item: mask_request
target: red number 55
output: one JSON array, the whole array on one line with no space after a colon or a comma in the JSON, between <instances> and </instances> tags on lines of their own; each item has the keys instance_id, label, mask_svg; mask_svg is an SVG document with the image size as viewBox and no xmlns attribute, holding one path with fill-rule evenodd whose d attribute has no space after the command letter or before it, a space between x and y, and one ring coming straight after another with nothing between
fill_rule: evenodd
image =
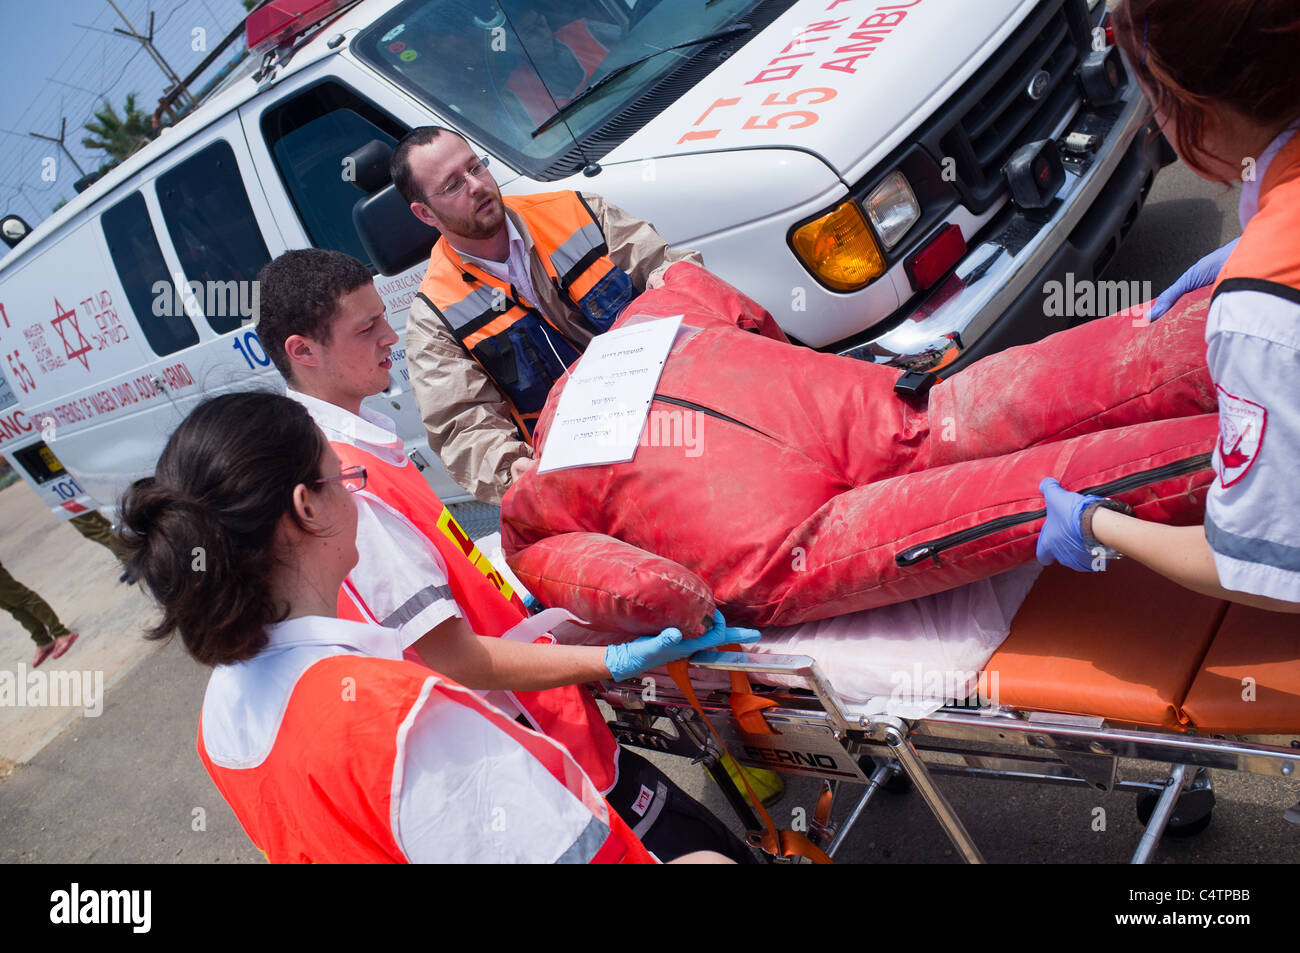
<instances>
[{"instance_id":1,"label":"red number 55","mask_svg":"<svg viewBox=\"0 0 1300 953\"><path fill-rule=\"evenodd\" d=\"M820 116L815 112L804 110L793 110L770 116L766 122L760 122L760 116L751 116L743 124L742 129L777 129L782 119L794 117L795 121L788 125L786 129L796 129L808 127L816 123ZM812 105L828 101L837 95L835 90L828 88L810 88L794 92L784 98L778 93L771 94L763 100L763 105L770 106L797 105ZM800 97L810 95L814 97L800 104Z\"/></svg>"}]
</instances>

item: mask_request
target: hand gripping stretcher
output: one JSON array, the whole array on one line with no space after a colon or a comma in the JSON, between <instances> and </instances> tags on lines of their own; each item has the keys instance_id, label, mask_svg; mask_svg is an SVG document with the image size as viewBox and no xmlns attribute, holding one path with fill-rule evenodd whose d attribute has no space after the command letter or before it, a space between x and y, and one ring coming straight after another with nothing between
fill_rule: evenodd
<instances>
[{"instance_id":1,"label":"hand gripping stretcher","mask_svg":"<svg viewBox=\"0 0 1300 953\"><path fill-rule=\"evenodd\" d=\"M1300 735L1300 616L1267 612L1191 593L1129 561L1118 561L1102 574L1079 574L1055 565L1042 573L1012 621L1010 633L983 668L975 701L955 699L928 713L908 716L839 700L813 657L721 652L698 653L690 662L692 677L711 672L744 673L752 682L801 680L806 688L754 686L766 730L746 730L733 710L730 691L698 691L698 710L680 689L660 687L648 694L641 683L602 684L599 695L615 710L611 727L622 743L701 759L751 832L759 826L753 813L719 766L719 745L701 719L710 721L732 757L745 764L822 781L807 836L833 857L880 788L908 778L965 860L981 863L981 853L934 779L943 774L1135 792L1140 816L1150 813L1131 862L1145 863L1168 828L1191 834L1208 824L1214 804L1209 769L1237 771L1279 779L1293 779L1300 764L1300 740L1281 744L1258 736ZM1117 779L1119 758L1134 758L1168 765L1167 777L1154 783ZM829 825L831 806L843 788L866 786L838 830ZM1300 824L1300 805L1286 812L1286 820Z\"/></svg>"}]
</instances>

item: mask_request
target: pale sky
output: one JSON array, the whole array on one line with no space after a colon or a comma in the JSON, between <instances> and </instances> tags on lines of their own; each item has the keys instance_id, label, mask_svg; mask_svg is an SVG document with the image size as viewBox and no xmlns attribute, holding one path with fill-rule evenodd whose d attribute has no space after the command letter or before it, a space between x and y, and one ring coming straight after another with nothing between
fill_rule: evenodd
<instances>
[{"instance_id":1,"label":"pale sky","mask_svg":"<svg viewBox=\"0 0 1300 953\"><path fill-rule=\"evenodd\" d=\"M50 214L60 199L74 196L72 184L80 175L55 144L29 136L30 131L58 137L61 115L67 118L66 146L87 173L97 168L107 155L81 146L85 125L106 96L121 115L127 92L136 92L137 107L151 114L169 81L138 41L112 32L114 27L127 27L106 0L0 0L0 20L6 57L0 105L0 214L14 212L34 226ZM113 0L138 32L147 35L150 10L155 14L154 43L174 71L184 78L208 53L192 49L196 28L204 30L209 51L245 15L240 0ZM42 160L50 155L57 159L55 182L42 179ZM223 53L212 72L230 58Z\"/></svg>"}]
</instances>

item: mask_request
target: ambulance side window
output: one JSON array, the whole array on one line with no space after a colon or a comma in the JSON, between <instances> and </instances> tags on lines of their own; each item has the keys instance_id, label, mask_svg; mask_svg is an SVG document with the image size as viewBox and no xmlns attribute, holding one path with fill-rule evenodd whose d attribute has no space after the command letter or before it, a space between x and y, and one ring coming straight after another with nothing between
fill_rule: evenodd
<instances>
[{"instance_id":1,"label":"ambulance side window","mask_svg":"<svg viewBox=\"0 0 1300 953\"><path fill-rule=\"evenodd\" d=\"M142 195L137 191L102 214L101 223L110 255L133 312L150 346L157 355L164 356L198 343L198 334L179 301L167 269ZM167 289L159 294L162 282Z\"/></svg>"},{"instance_id":2,"label":"ambulance side window","mask_svg":"<svg viewBox=\"0 0 1300 953\"><path fill-rule=\"evenodd\" d=\"M394 148L407 129L338 83L324 82L265 112L260 126L280 176L314 247L342 251L371 265L353 225L352 209L366 194L354 185L355 177L346 160L350 153L376 138Z\"/></svg>"},{"instance_id":3,"label":"ambulance side window","mask_svg":"<svg viewBox=\"0 0 1300 953\"><path fill-rule=\"evenodd\" d=\"M4 410L16 403L17 403L17 398L2 370L0 370L0 411Z\"/></svg>"},{"instance_id":4,"label":"ambulance side window","mask_svg":"<svg viewBox=\"0 0 1300 953\"><path fill-rule=\"evenodd\" d=\"M224 333L240 326L251 315L252 284L262 266L270 261L270 255L255 218L231 146L220 139L162 175L157 179L158 198L166 225L188 281L203 283L205 316L214 331Z\"/></svg>"}]
</instances>

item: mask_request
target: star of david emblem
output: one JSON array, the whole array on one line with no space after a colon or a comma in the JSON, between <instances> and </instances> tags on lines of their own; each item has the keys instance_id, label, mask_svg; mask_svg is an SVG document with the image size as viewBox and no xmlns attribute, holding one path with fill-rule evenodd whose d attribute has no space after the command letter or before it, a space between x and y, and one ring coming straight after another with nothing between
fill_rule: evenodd
<instances>
[{"instance_id":1,"label":"star of david emblem","mask_svg":"<svg viewBox=\"0 0 1300 953\"><path fill-rule=\"evenodd\" d=\"M86 356L92 349L91 345L81 332L75 310L66 310L55 297L56 318L51 321L51 326L59 335L65 348L66 357L70 360L78 359L89 372L88 360ZM70 343L66 325L70 324L77 339L77 348Z\"/></svg>"}]
</instances>

